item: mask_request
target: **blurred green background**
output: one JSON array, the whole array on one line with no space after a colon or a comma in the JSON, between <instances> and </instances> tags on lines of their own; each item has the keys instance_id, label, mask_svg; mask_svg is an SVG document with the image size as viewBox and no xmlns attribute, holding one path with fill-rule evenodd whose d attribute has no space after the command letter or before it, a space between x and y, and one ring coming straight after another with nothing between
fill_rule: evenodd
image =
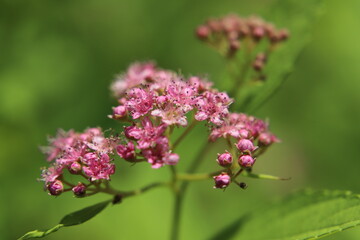
<instances>
[{"instance_id":1,"label":"blurred green background","mask_svg":"<svg viewBox=\"0 0 360 240\"><path fill-rule=\"evenodd\" d=\"M189 1L142 0L122 1L108 0L48 1L42 0L30 1L0 0L0 239L14 239L33 229L51 227L65 214L108 198L103 195L78 200L67 194L54 198L42 191L42 183L37 182L41 166L47 165L37 146L46 145L46 136L55 134L57 128L81 130L90 126L121 129L119 125L106 117L114 103L109 93L109 85L116 74L122 71L133 61L154 59L161 67L182 71L185 75L206 73L212 81L219 82L223 73L223 63L219 56L195 39L193 32L195 27L209 17L235 12L245 16L263 12L272 2L259 0L249 1L224 0L220 1ZM271 119L271 130L282 139L282 143L274 146L256 164L255 171L287 177L291 175L292 181L281 182L258 180L247 180L249 187L245 192L233 187L224 192L212 189L212 181L198 182L192 184L186 197L181 233L182 239L204 239L210 236L244 213L265 205L285 194L304 187L350 190L360 194L359 176L360 164L360 31L360 1L343 1L328 0L326 6L327 12L313 25L313 39L298 60L295 71L275 96L257 112L255 116ZM168 239L171 220L173 197L168 189L157 189L142 196L127 199L120 205L111 207L89 222L80 226L63 229L47 239ZM131 167L127 164L118 162L114 185L127 190L145 185L151 181L169 178L169 169L152 170L147 164ZM179 150L184 152L179 168L184 170L190 158L196 151L195 143L188 141ZM353 229L327 238L329 239L360 239L360 229ZM216 170L215 149L208 156L208 162L202 166L202 171ZM197 143L206 138L204 130L196 129L189 138Z\"/></svg>"}]
</instances>

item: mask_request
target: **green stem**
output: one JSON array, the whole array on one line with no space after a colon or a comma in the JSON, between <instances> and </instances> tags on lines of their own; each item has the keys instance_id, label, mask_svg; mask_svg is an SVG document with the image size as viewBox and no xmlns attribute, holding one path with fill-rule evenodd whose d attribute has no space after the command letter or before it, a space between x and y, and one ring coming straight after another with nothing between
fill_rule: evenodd
<instances>
[{"instance_id":1,"label":"green stem","mask_svg":"<svg viewBox=\"0 0 360 240\"><path fill-rule=\"evenodd\" d=\"M275 180L289 180L292 178L286 178L269 175L263 174L258 174L250 173L246 171L245 170L242 174L242 176L247 177L260 179Z\"/></svg>"},{"instance_id":2,"label":"green stem","mask_svg":"<svg viewBox=\"0 0 360 240\"><path fill-rule=\"evenodd\" d=\"M245 57L244 62L241 67L241 71L238 78L235 79L235 82L232 88L229 93L230 93L230 97L237 99L238 93L239 95L239 90L243 85L245 83L246 77L251 65L252 59L251 60L251 55L253 48L252 44L253 44L250 39L246 40L251 42L244 42L248 44L246 44L246 48L245 49L246 53Z\"/></svg>"},{"instance_id":3,"label":"green stem","mask_svg":"<svg viewBox=\"0 0 360 240\"><path fill-rule=\"evenodd\" d=\"M220 170L215 172L210 173L200 174L193 174L181 173L177 174L177 178L178 180L189 181L205 180L211 178L216 175L220 174L220 173L224 172L224 170Z\"/></svg>"},{"instance_id":4,"label":"green stem","mask_svg":"<svg viewBox=\"0 0 360 240\"><path fill-rule=\"evenodd\" d=\"M196 125L198 122L197 120L193 119L192 123L190 124L178 138L175 142L172 147L172 150L176 150L175 149L187 135Z\"/></svg>"},{"instance_id":5,"label":"green stem","mask_svg":"<svg viewBox=\"0 0 360 240\"><path fill-rule=\"evenodd\" d=\"M171 237L170 239L174 240L178 240L179 238L180 220L182 206L183 198L182 193L178 191L179 192L174 192L175 196L175 199L173 217L172 226Z\"/></svg>"},{"instance_id":6,"label":"green stem","mask_svg":"<svg viewBox=\"0 0 360 240\"><path fill-rule=\"evenodd\" d=\"M139 195L148 191L152 189L158 187L168 186L172 185L168 182L155 182L139 189L134 190L130 191L120 191L110 187L109 185L107 188L101 188L96 191L97 192L91 193L90 194L92 195L99 192L106 193L112 195L119 195L123 198L133 196Z\"/></svg>"},{"instance_id":7,"label":"green stem","mask_svg":"<svg viewBox=\"0 0 360 240\"><path fill-rule=\"evenodd\" d=\"M175 195L174 211L173 216L172 228L171 235L171 239L174 240L178 240L179 238L180 221L181 217L181 211L182 209L184 196L188 186L189 181L185 181L179 186L181 187L177 190L179 191L174 191ZM188 173L193 173L196 171L200 164L205 158L206 153L208 150L212 145L207 142L201 149L190 166L189 165ZM180 176L182 175L178 175L176 176Z\"/></svg>"}]
</instances>

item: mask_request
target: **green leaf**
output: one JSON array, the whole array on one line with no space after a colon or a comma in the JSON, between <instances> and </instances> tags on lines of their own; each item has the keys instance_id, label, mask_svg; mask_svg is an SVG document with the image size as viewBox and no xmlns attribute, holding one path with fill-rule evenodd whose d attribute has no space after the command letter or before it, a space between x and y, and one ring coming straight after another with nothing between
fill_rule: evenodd
<instances>
[{"instance_id":1,"label":"green leaf","mask_svg":"<svg viewBox=\"0 0 360 240\"><path fill-rule=\"evenodd\" d=\"M340 191L322 191L306 190L298 193L293 194L278 202L272 205L267 205L264 209L260 209L253 213L250 219L243 225L241 231L233 239L264 240L294 240L317 239L323 237L360 225L360 196L350 192ZM221 238L222 240L231 238Z\"/></svg>"},{"instance_id":2,"label":"green leaf","mask_svg":"<svg viewBox=\"0 0 360 240\"><path fill-rule=\"evenodd\" d=\"M39 230L35 230L27 233L21 237L20 236L19 240L26 239L37 238L41 238L59 230L60 228L65 227L76 225L83 223L89 220L95 216L107 207L107 206L111 201L112 200L109 200L102 202L85 208L67 215L61 220L59 224L50 229L43 231Z\"/></svg>"},{"instance_id":3,"label":"green leaf","mask_svg":"<svg viewBox=\"0 0 360 240\"><path fill-rule=\"evenodd\" d=\"M286 27L290 32L290 38L271 54L265 69L265 73L267 78L263 84L259 84L248 86L247 87L244 92L242 90L237 100L238 104L235 106L236 110L245 112L252 113L271 97L279 88L290 74L294 68L295 63L304 47L309 41L311 37L311 29L315 21L322 11L323 7L322 0L278 0L270 9L267 15L264 16L266 20L273 22L279 27Z\"/></svg>"},{"instance_id":4,"label":"green leaf","mask_svg":"<svg viewBox=\"0 0 360 240\"><path fill-rule=\"evenodd\" d=\"M65 226L71 226L80 224L89 220L95 216L103 210L111 201L108 200L85 208L67 215L60 221L60 224L62 224Z\"/></svg>"}]
</instances>

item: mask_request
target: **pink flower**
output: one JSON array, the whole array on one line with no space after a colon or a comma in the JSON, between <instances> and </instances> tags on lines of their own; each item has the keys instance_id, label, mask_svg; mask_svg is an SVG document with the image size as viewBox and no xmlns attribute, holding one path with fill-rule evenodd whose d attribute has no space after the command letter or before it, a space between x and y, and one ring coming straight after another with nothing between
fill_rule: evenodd
<instances>
[{"instance_id":1,"label":"pink flower","mask_svg":"<svg viewBox=\"0 0 360 240\"><path fill-rule=\"evenodd\" d=\"M201 93L205 91L211 90L211 88L213 84L212 82L209 82L196 76L191 76L188 81L192 86L196 88L199 93Z\"/></svg>"},{"instance_id":2,"label":"pink flower","mask_svg":"<svg viewBox=\"0 0 360 240\"><path fill-rule=\"evenodd\" d=\"M265 133L261 133L259 136L259 144L266 146L270 145L275 142L279 142L279 141L273 134L266 132Z\"/></svg>"},{"instance_id":3,"label":"pink flower","mask_svg":"<svg viewBox=\"0 0 360 240\"><path fill-rule=\"evenodd\" d=\"M184 112L179 109L178 109L171 104L169 104L163 109L157 109L152 111L151 115L154 116L159 117L161 118L163 123L167 125L177 125L185 127L188 123Z\"/></svg>"},{"instance_id":4,"label":"pink flower","mask_svg":"<svg viewBox=\"0 0 360 240\"><path fill-rule=\"evenodd\" d=\"M141 149L145 149L154 146L155 143L161 141L165 138L167 138L162 135L165 131L167 126L164 124L162 124L158 126L153 126L152 122L149 118L145 118L142 122L143 129L142 130L140 136L137 143L138 143L138 148Z\"/></svg>"},{"instance_id":5,"label":"pink flower","mask_svg":"<svg viewBox=\"0 0 360 240\"><path fill-rule=\"evenodd\" d=\"M224 119L224 123L222 125L213 128L210 134L209 140L214 141L220 137L226 138L230 136L238 139L242 138L247 139L253 138L255 141L261 133L268 132L268 124L265 122L252 116L247 115L242 113L231 113Z\"/></svg>"},{"instance_id":6,"label":"pink flower","mask_svg":"<svg viewBox=\"0 0 360 240\"><path fill-rule=\"evenodd\" d=\"M147 114L153 107L154 100L154 96L153 92L149 91L146 91L140 88L135 88L130 90L129 90L127 95L128 99L126 103L126 106L128 110L134 119L136 119Z\"/></svg>"},{"instance_id":7,"label":"pink flower","mask_svg":"<svg viewBox=\"0 0 360 240\"><path fill-rule=\"evenodd\" d=\"M143 130L133 125L134 126L129 126L124 128L124 133L126 137L130 140L137 140L141 138Z\"/></svg>"},{"instance_id":8,"label":"pink flower","mask_svg":"<svg viewBox=\"0 0 360 240\"><path fill-rule=\"evenodd\" d=\"M220 125L223 123L223 119L228 115L228 107L232 102L232 101L228 96L227 94L222 92L220 93L214 93L207 91L199 97L198 96L197 102L195 105L198 110L198 111L195 116L195 120L201 121L208 120L216 125Z\"/></svg>"},{"instance_id":9,"label":"pink flower","mask_svg":"<svg viewBox=\"0 0 360 240\"><path fill-rule=\"evenodd\" d=\"M219 189L225 188L230 184L231 180L230 176L226 173L220 173L222 174L213 177L214 181L215 181L215 185L214 188L221 188Z\"/></svg>"},{"instance_id":10,"label":"pink flower","mask_svg":"<svg viewBox=\"0 0 360 240\"><path fill-rule=\"evenodd\" d=\"M87 164L83 168L84 173L89 177L91 181L99 180L100 179L104 179L108 180L110 179L110 175L114 174L115 170L115 165L111 163L109 156L107 154L103 154L100 156L96 156L96 154L88 154L84 159L84 164Z\"/></svg>"},{"instance_id":11,"label":"pink flower","mask_svg":"<svg viewBox=\"0 0 360 240\"><path fill-rule=\"evenodd\" d=\"M59 165L54 165L46 169L43 169L42 171L41 178L40 180L45 182L45 184L47 184L53 182L59 177L62 175L63 167Z\"/></svg>"},{"instance_id":12,"label":"pink flower","mask_svg":"<svg viewBox=\"0 0 360 240\"><path fill-rule=\"evenodd\" d=\"M157 139L156 144L148 148L142 150L141 153L148 161L152 166L152 168L159 168L166 164L169 165L176 165L179 160L179 155L174 153L169 152L169 143L167 138L166 137L162 137Z\"/></svg>"},{"instance_id":13,"label":"pink flower","mask_svg":"<svg viewBox=\"0 0 360 240\"><path fill-rule=\"evenodd\" d=\"M120 96L125 93L125 91L129 89L137 86L141 84L146 82L146 80L152 78L155 73L155 64L150 62L148 63L135 63L130 66L125 74L119 76L117 80L112 84L111 88L115 96Z\"/></svg>"},{"instance_id":14,"label":"pink flower","mask_svg":"<svg viewBox=\"0 0 360 240\"><path fill-rule=\"evenodd\" d=\"M44 151L48 156L47 160L50 161L54 160L57 157L66 149L72 147L75 143L76 145L76 135L74 131L72 129L68 132L66 132L61 129L59 129L57 134L55 138L49 138L50 146L46 148L42 148Z\"/></svg>"},{"instance_id":15,"label":"pink flower","mask_svg":"<svg viewBox=\"0 0 360 240\"><path fill-rule=\"evenodd\" d=\"M131 160L135 158L135 147L133 143L132 142L128 142L127 145L119 145L116 147L118 155L126 160Z\"/></svg>"}]
</instances>

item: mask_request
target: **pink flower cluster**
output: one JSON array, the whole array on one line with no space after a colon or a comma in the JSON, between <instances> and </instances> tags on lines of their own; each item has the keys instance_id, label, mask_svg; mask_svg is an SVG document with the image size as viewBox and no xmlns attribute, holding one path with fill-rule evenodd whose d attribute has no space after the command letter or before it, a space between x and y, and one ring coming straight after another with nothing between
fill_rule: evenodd
<instances>
[{"instance_id":1,"label":"pink flower cluster","mask_svg":"<svg viewBox=\"0 0 360 240\"><path fill-rule=\"evenodd\" d=\"M217 49L226 46L226 48L220 50L224 50L229 56L233 56L240 47L241 49L242 41L248 39L256 43L263 39L267 39L273 45L281 42L287 39L289 35L288 31L285 29L278 30L273 24L265 22L264 20L258 17L254 16L247 18L243 18L233 14L216 19L210 19L206 21L207 22L196 29L196 34L199 39L206 42Z\"/></svg>"},{"instance_id":2,"label":"pink flower cluster","mask_svg":"<svg viewBox=\"0 0 360 240\"><path fill-rule=\"evenodd\" d=\"M90 182L103 179L110 180L110 176L115 173L115 166L112 162L111 156L114 154L117 143L117 139L113 138L105 138L100 128L89 128L83 133L77 133L72 130L66 132L62 130L59 130L56 137L49 139L49 146L43 148L43 149L47 156L47 160L52 163L50 167L43 170L41 180L45 182L45 185L51 195L59 195L64 190L63 183L64 178L63 174L66 169L71 174L78 174L83 176ZM85 184L80 183L76 186L69 185L72 189L75 195L80 196L79 192L84 193Z\"/></svg>"},{"instance_id":3,"label":"pink flower cluster","mask_svg":"<svg viewBox=\"0 0 360 240\"><path fill-rule=\"evenodd\" d=\"M186 114L193 110L196 110L195 119L199 121L207 120L217 125L221 124L223 119L228 113L228 106L233 102L226 93L219 92L215 89L211 88L212 84L198 77L194 76L186 80L182 77L173 72L159 69L152 63L135 63L128 68L127 73L123 74L113 83L112 88L114 95L119 97L119 106L113 108L113 114L110 116L115 119L122 119L129 117L136 119L146 116L151 116L160 118L163 123L167 125L171 125L186 126L188 123Z\"/></svg>"},{"instance_id":4,"label":"pink flower cluster","mask_svg":"<svg viewBox=\"0 0 360 240\"><path fill-rule=\"evenodd\" d=\"M198 77L194 76L185 80L183 77L173 72L157 68L154 63L135 63L129 67L126 73L121 75L113 84L112 88L114 95L118 97L119 106L113 108L113 114L109 116L114 119L125 120L131 121L133 125L125 128L125 132L126 142L117 147L118 154L123 158L129 161L139 161L143 158L150 163L153 168L159 168L165 164L169 165L176 164L179 159L178 155L171 152L168 136L164 135L170 126L179 126L186 127L188 124L188 114L192 111L195 121L206 121L216 126L220 126L229 113L228 108L232 101L226 93L217 91L216 89L212 88L212 84Z\"/></svg>"},{"instance_id":5,"label":"pink flower cluster","mask_svg":"<svg viewBox=\"0 0 360 240\"><path fill-rule=\"evenodd\" d=\"M231 113L224 121L224 125L213 128L210 134L209 140L214 141L220 137L229 139L230 144L235 139L236 156L233 156L229 151L218 155L217 161L219 165L226 168L230 168L233 164L233 159L237 159L237 162L241 168L251 168L256 160L255 156L260 154L269 146L273 143L279 141L276 136L269 132L267 123L262 120L256 118L242 113ZM223 179L226 173L222 173L221 178L215 178L215 186L220 186L224 189L224 184L216 183L217 179ZM235 174L230 171L229 170L230 175ZM234 146L228 146L231 148Z\"/></svg>"},{"instance_id":6,"label":"pink flower cluster","mask_svg":"<svg viewBox=\"0 0 360 240\"><path fill-rule=\"evenodd\" d=\"M170 165L175 165L178 161L179 157L176 153L171 153L169 144L169 140L164 134L167 128L166 124L163 123L155 127L149 117L144 117L139 126L134 125L125 127L124 131L126 139L126 144L121 144L117 146L117 153L123 158L128 161L133 162L137 162L146 159L152 166L152 168L159 168L165 164Z\"/></svg>"},{"instance_id":7,"label":"pink flower cluster","mask_svg":"<svg viewBox=\"0 0 360 240\"><path fill-rule=\"evenodd\" d=\"M112 158L116 153L125 160L133 163L140 162L149 162L152 168L159 168L165 165L176 165L181 157L173 151L172 144L170 140L171 133L174 127L188 127L188 117L194 124L198 121L205 121L210 128L209 141L214 141L221 137L228 140L230 150L218 155L217 163L224 168L219 175L214 177L215 183L215 188L226 188L231 182L236 174L234 170L240 168L244 169L252 167L258 155L271 144L278 141L276 137L268 131L268 124L260 119L240 113L229 113L229 106L233 100L225 93L212 88L212 84L199 77L193 76L186 79L173 72L157 68L154 63L135 63L128 68L127 72L121 75L112 85L113 93L117 96L119 105L113 108L113 113L108 117L132 123L124 127L124 131L120 137L105 137L100 128L91 128L82 133L78 133L71 130L67 132L59 131L55 138L50 139L49 146L44 149L51 166L43 170L41 179L51 195L58 195L65 191L71 191L78 197L85 196L89 186L110 180L110 176L116 171ZM85 178L89 183L71 184L64 179L65 170L71 174L79 175ZM63 186L67 185L71 187L67 189Z\"/></svg>"}]
</instances>

